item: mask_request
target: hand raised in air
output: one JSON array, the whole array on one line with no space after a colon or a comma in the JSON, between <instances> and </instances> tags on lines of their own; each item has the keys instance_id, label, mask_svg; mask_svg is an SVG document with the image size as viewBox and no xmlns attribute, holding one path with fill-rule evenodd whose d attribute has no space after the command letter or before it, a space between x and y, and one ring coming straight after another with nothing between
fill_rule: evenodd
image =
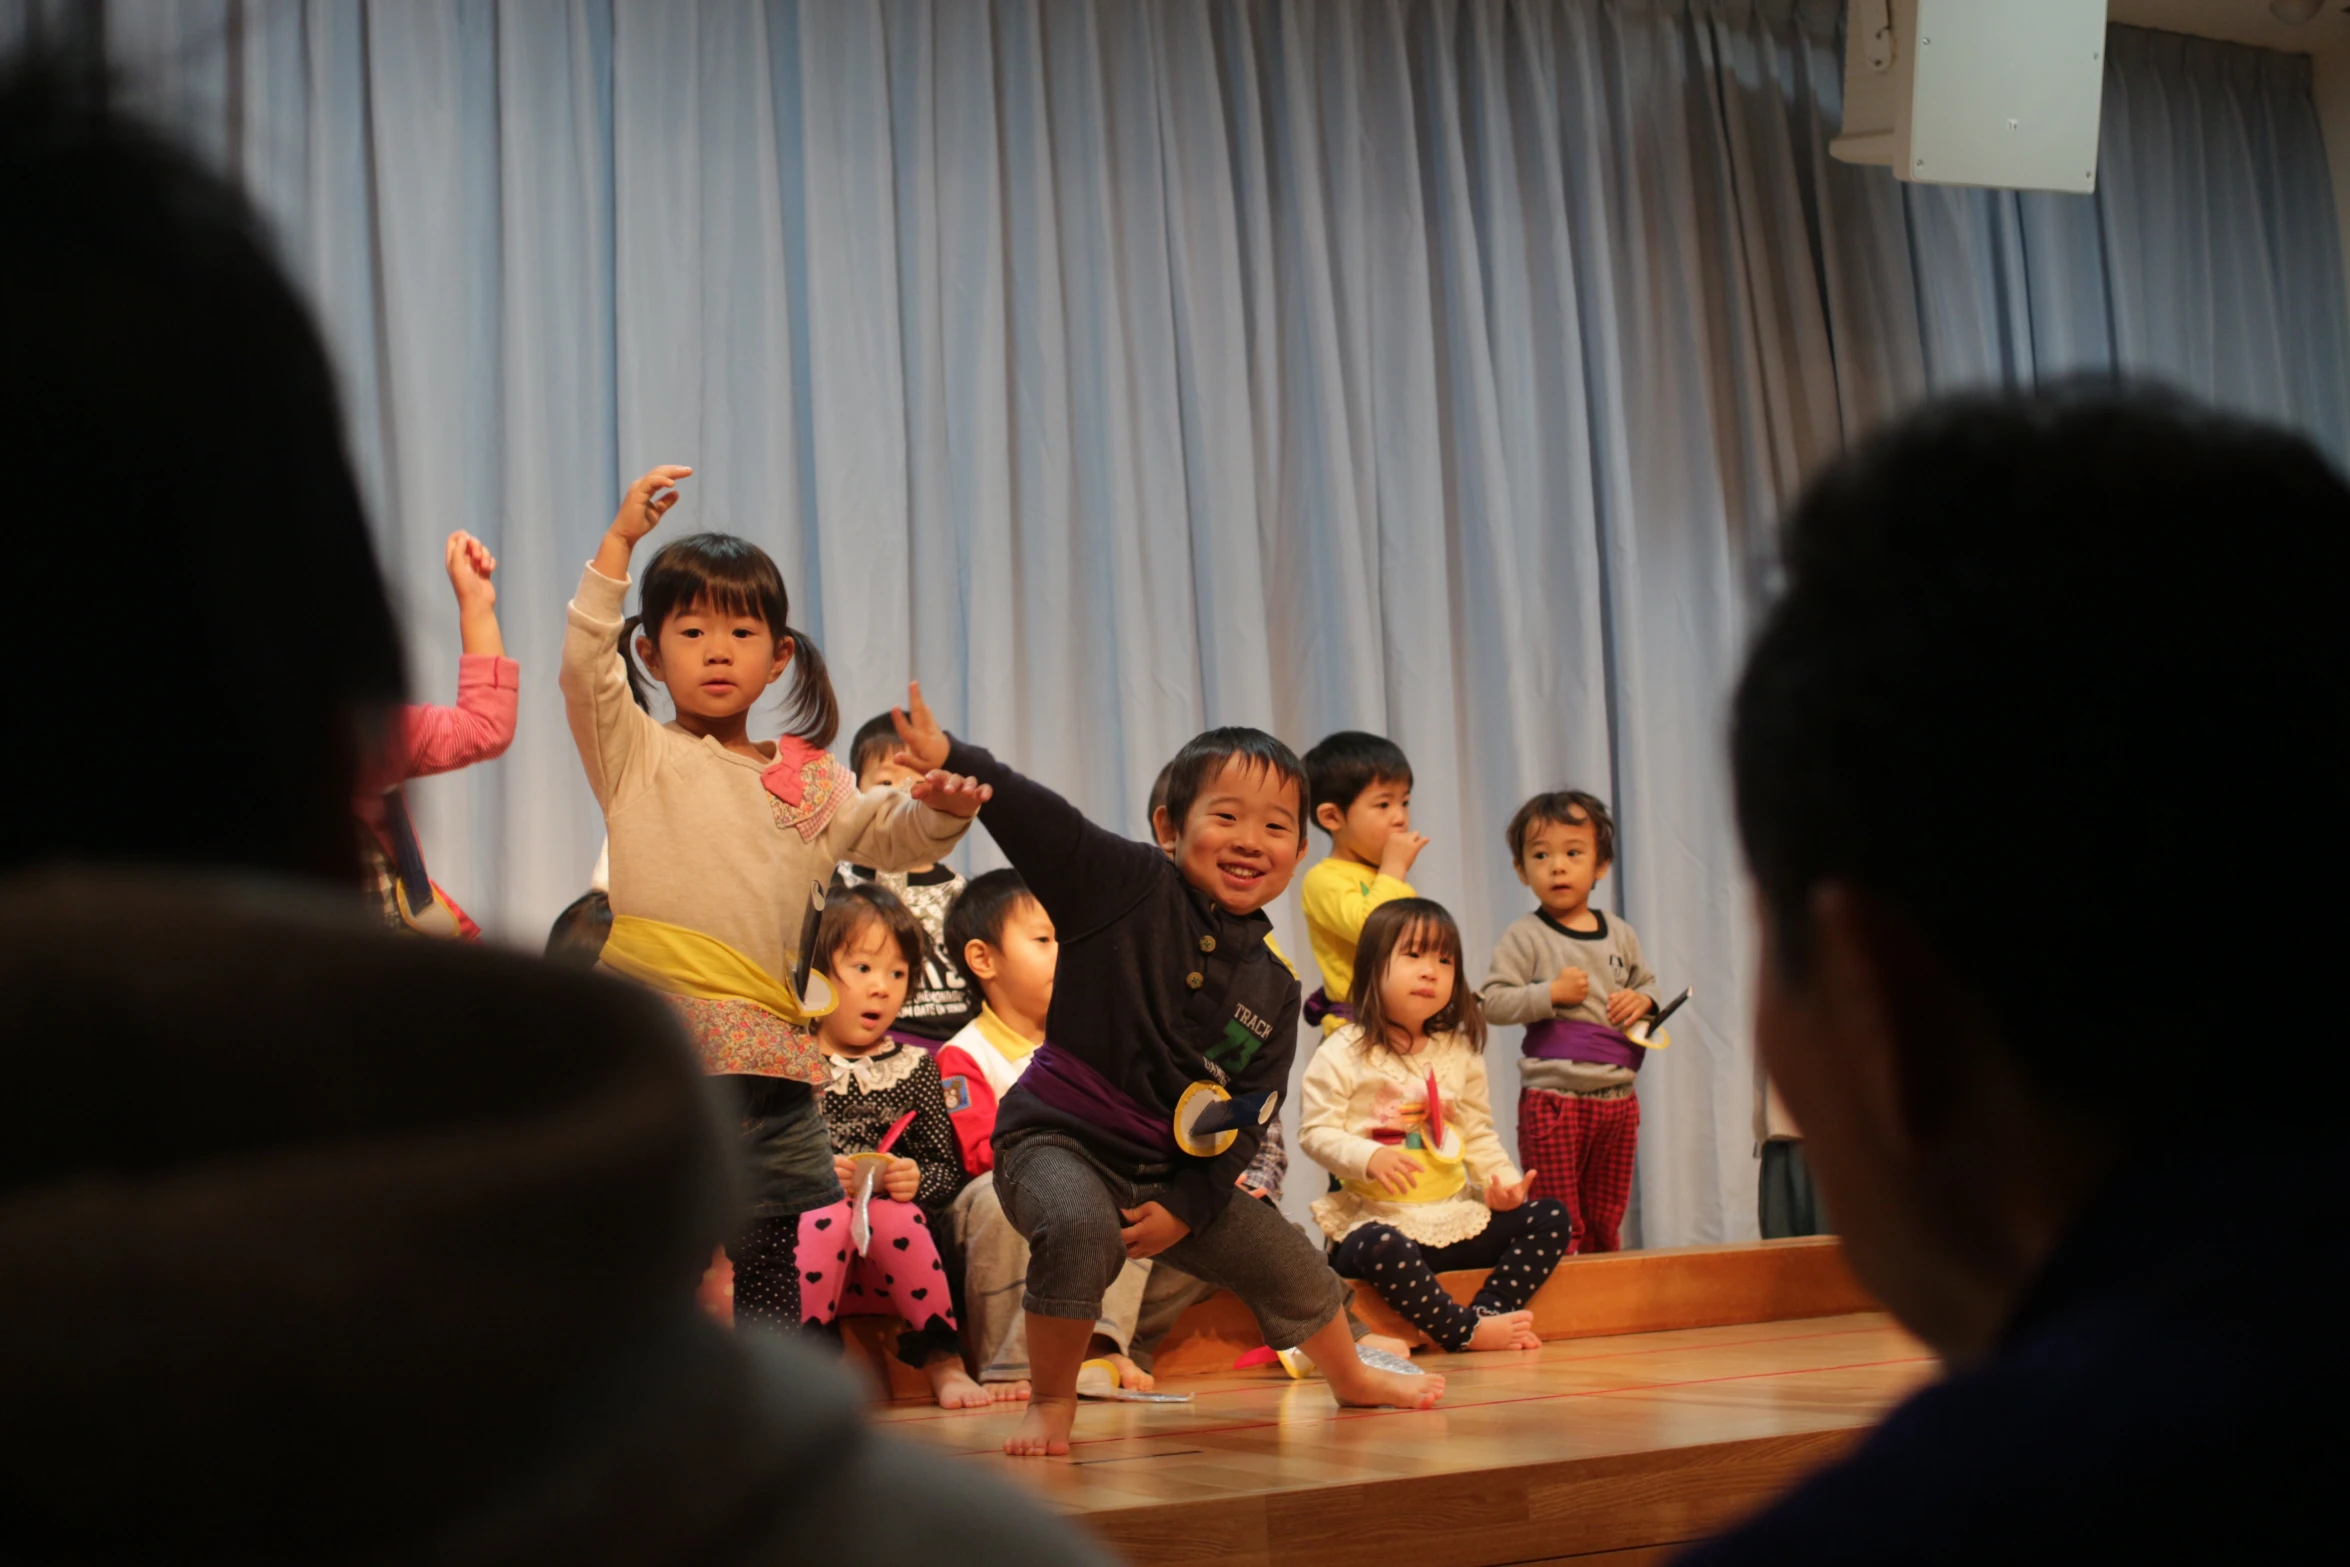
<instances>
[{"instance_id":1,"label":"hand raised in air","mask_svg":"<svg viewBox=\"0 0 2350 1567\"><path fill-rule=\"evenodd\" d=\"M909 682L909 701L904 708L893 707L892 716L902 750L896 759L899 764L927 773L943 768L949 753L949 740L922 694L918 680Z\"/></svg>"}]
</instances>

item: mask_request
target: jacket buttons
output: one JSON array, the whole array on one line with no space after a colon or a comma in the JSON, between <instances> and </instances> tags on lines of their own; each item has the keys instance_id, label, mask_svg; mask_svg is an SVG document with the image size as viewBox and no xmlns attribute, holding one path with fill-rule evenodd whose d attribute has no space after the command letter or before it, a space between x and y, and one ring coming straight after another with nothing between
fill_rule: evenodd
<instances>
[{"instance_id":1,"label":"jacket buttons","mask_svg":"<svg viewBox=\"0 0 2350 1567\"><path fill-rule=\"evenodd\" d=\"M1202 935L1199 939L1199 950L1203 953L1211 953L1216 950L1216 939L1211 935Z\"/></svg>"},{"instance_id":2,"label":"jacket buttons","mask_svg":"<svg viewBox=\"0 0 2350 1567\"><path fill-rule=\"evenodd\" d=\"M1189 989L1198 990L1204 983L1204 974L1198 971L1192 971L1186 975L1185 983Z\"/></svg>"}]
</instances>

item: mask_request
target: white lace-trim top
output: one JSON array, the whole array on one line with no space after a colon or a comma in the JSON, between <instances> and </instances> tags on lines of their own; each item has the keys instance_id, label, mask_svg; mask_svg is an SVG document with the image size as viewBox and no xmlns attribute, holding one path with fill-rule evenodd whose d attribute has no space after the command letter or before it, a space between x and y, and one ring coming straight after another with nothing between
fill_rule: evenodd
<instances>
[{"instance_id":1,"label":"white lace-trim top","mask_svg":"<svg viewBox=\"0 0 2350 1567\"><path fill-rule=\"evenodd\" d=\"M842 1092L853 1085L868 1093L879 1093L898 1086L913 1074L925 1056L925 1052L892 1042L885 1042L877 1051L860 1057L826 1056L830 1071L830 1088Z\"/></svg>"},{"instance_id":2,"label":"white lace-trim top","mask_svg":"<svg viewBox=\"0 0 2350 1567\"><path fill-rule=\"evenodd\" d=\"M1311 1210L1324 1233L1335 1242L1368 1223L1386 1223L1422 1246L1445 1246L1476 1237L1491 1219L1479 1192L1493 1182L1514 1183L1520 1178L1493 1129L1487 1075L1482 1057L1458 1035L1439 1036L1408 1058L1364 1048L1360 1028L1350 1023L1324 1041L1310 1061L1301 1096L1300 1147L1342 1179L1364 1179L1370 1157L1385 1143L1373 1133L1394 1135L1418 1125L1425 1116L1427 1077L1434 1074L1449 1126L1457 1130L1471 1185L1457 1196L1440 1202L1392 1202L1341 1190L1318 1198Z\"/></svg>"}]
</instances>

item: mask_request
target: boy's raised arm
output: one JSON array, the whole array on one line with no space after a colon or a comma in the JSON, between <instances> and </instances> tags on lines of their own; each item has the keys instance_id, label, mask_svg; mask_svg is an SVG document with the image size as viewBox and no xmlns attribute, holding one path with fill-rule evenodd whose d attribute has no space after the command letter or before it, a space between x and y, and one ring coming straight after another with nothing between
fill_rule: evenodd
<instances>
[{"instance_id":1,"label":"boy's raised arm","mask_svg":"<svg viewBox=\"0 0 2350 1567\"><path fill-rule=\"evenodd\" d=\"M952 740L944 764L947 770L972 777L994 790L979 818L1054 921L1064 943L1088 935L1130 909L1166 871L1165 857L1155 848L1120 836L1091 822L1069 801L993 757L983 748Z\"/></svg>"}]
</instances>

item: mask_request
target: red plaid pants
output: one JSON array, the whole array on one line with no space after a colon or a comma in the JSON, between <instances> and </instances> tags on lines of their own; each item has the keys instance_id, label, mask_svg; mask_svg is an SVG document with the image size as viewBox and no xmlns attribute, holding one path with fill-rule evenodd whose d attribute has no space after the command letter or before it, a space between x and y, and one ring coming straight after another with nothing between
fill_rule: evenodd
<instances>
[{"instance_id":1,"label":"red plaid pants","mask_svg":"<svg viewBox=\"0 0 2350 1567\"><path fill-rule=\"evenodd\" d=\"M1518 1129L1522 1167L1535 1172L1531 1196L1561 1201L1573 1222L1575 1253L1620 1251L1620 1228L1630 1198L1640 1113L1636 1094L1600 1098L1526 1087L1521 1092Z\"/></svg>"}]
</instances>

